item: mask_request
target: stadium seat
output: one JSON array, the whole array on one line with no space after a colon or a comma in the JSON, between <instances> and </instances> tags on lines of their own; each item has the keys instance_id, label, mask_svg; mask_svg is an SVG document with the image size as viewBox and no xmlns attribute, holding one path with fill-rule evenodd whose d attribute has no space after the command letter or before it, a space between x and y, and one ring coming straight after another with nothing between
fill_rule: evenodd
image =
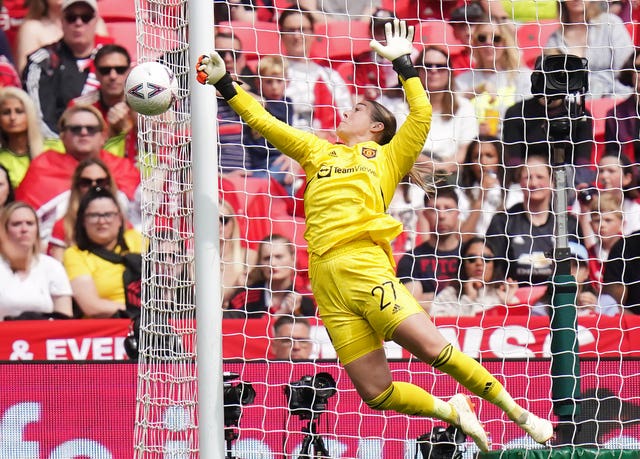
<instances>
[{"instance_id":1,"label":"stadium seat","mask_svg":"<svg viewBox=\"0 0 640 459\"><path fill-rule=\"evenodd\" d=\"M534 68L535 62L538 56L542 54L543 48L546 43L553 32L558 28L559 24L557 20L549 20L545 21L524 23L518 26L516 37L517 46L521 51L523 62L530 68Z\"/></svg>"},{"instance_id":2,"label":"stadium seat","mask_svg":"<svg viewBox=\"0 0 640 459\"><path fill-rule=\"evenodd\" d=\"M136 19L135 6L135 2L132 0L98 0L98 9L100 17L107 23L112 22L133 21L134 23Z\"/></svg>"},{"instance_id":3,"label":"stadium seat","mask_svg":"<svg viewBox=\"0 0 640 459\"><path fill-rule=\"evenodd\" d=\"M585 109L590 112L593 119L593 133L595 145L592 159L594 164L598 161L604 151L605 131L605 123L607 116L607 112L624 99L612 98L599 98L595 99L587 99L585 102Z\"/></svg>"},{"instance_id":4,"label":"stadium seat","mask_svg":"<svg viewBox=\"0 0 640 459\"><path fill-rule=\"evenodd\" d=\"M114 41L114 43L122 46L127 49L131 57L133 65L137 62L137 35L136 22L125 21L123 22L110 22L106 23L109 34Z\"/></svg>"},{"instance_id":5,"label":"stadium seat","mask_svg":"<svg viewBox=\"0 0 640 459\"><path fill-rule=\"evenodd\" d=\"M318 24L315 28L315 39L311 51L311 57L319 59L327 59L333 61L347 61L358 55L370 50L369 43L371 39L371 34L368 21L333 21L326 24Z\"/></svg>"},{"instance_id":6,"label":"stadium seat","mask_svg":"<svg viewBox=\"0 0 640 459\"><path fill-rule=\"evenodd\" d=\"M429 45L441 47L446 49L450 55L455 55L461 53L465 47L455 38L452 27L447 22L440 20L429 20L421 22L421 23L417 32L416 33L416 43L425 46Z\"/></svg>"},{"instance_id":7,"label":"stadium seat","mask_svg":"<svg viewBox=\"0 0 640 459\"><path fill-rule=\"evenodd\" d=\"M229 33L239 38L242 44L242 48L249 59L257 59L258 56L262 56L276 54L281 54L280 39L276 23L272 22L261 22L257 21L253 23L237 21L232 21L219 24L216 27L216 33Z\"/></svg>"}]
</instances>

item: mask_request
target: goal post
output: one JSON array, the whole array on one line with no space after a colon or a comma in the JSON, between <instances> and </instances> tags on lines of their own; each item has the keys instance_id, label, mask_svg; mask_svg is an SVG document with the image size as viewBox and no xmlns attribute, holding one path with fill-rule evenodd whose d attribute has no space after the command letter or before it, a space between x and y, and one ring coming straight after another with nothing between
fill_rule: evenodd
<instances>
[{"instance_id":1,"label":"goal post","mask_svg":"<svg viewBox=\"0 0 640 459\"><path fill-rule=\"evenodd\" d=\"M193 177L194 233L196 293L196 329L197 379L198 447L199 457L203 459L221 458L225 453L223 410L222 325L220 258L218 192L218 154L216 124L217 109L215 95L211 87L206 87L197 83L195 69L198 57L213 51L213 3L206 0L189 0L189 75L191 104L192 162Z\"/></svg>"},{"instance_id":2,"label":"goal post","mask_svg":"<svg viewBox=\"0 0 640 459\"><path fill-rule=\"evenodd\" d=\"M143 301L139 345L137 406L134 445L135 458L219 458L225 455L222 409L222 356L218 219L216 105L214 91L196 83L194 69L198 56L213 49L213 6L210 0L136 0L137 22L137 62L160 60L174 72L180 84L179 98L169 112L156 117L139 117L139 144L142 185L143 233L148 243L144 259Z\"/></svg>"}]
</instances>

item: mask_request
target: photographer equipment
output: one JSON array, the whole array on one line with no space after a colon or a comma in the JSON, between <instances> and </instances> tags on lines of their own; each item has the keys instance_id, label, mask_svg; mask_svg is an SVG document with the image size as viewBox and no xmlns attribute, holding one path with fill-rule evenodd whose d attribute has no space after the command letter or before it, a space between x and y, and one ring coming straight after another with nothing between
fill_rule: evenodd
<instances>
[{"instance_id":1,"label":"photographer equipment","mask_svg":"<svg viewBox=\"0 0 640 459\"><path fill-rule=\"evenodd\" d=\"M571 145L570 133L584 118L583 98L588 88L587 60L573 55L556 55L542 56L536 63L536 69L531 77L533 94L543 95L549 99L562 99L566 105L566 114L550 119L548 132L553 148L552 167L555 183L554 200L557 217L555 223L556 244L553 256L555 260L555 273L552 280L552 296L553 312L551 316L551 364L553 409L559 420L556 432L556 439L559 444L573 444L579 428L575 420L580 411L580 385L579 368L580 362L577 335L577 316L575 304L577 291L576 279L571 274L570 259L571 255L568 243L568 203L566 151Z\"/></svg>"},{"instance_id":2,"label":"photographer equipment","mask_svg":"<svg viewBox=\"0 0 640 459\"><path fill-rule=\"evenodd\" d=\"M337 392L335 379L328 373L322 372L312 376L304 376L298 381L290 383L283 388L288 401L288 407L291 413L309 421L302 431L306 433L302 443L299 459L324 458L331 458L321 436L317 432L317 420L322 412L326 411L328 404L328 399ZM314 451L312 456L310 450L313 445Z\"/></svg>"},{"instance_id":3,"label":"photographer equipment","mask_svg":"<svg viewBox=\"0 0 640 459\"><path fill-rule=\"evenodd\" d=\"M238 378L240 374L229 372L223 372L223 391L225 435L227 455L227 459L234 459L231 453L232 447L232 442L238 438L238 434L234 428L238 424L242 411L242 406L252 404L256 394L251 384L240 382L234 385L229 382Z\"/></svg>"},{"instance_id":4,"label":"photographer equipment","mask_svg":"<svg viewBox=\"0 0 640 459\"><path fill-rule=\"evenodd\" d=\"M415 459L418 459L418 453L421 453L422 459L461 459L465 450L462 445L466 439L466 435L459 429L450 424L447 428L441 426L437 426L432 429L431 433L425 434L417 438L417 446Z\"/></svg>"},{"instance_id":5,"label":"photographer equipment","mask_svg":"<svg viewBox=\"0 0 640 459\"><path fill-rule=\"evenodd\" d=\"M594 196L598 195L597 194L597 190L595 187L591 186L586 188L579 190L577 194L577 198L580 203L587 204L593 200Z\"/></svg>"}]
</instances>

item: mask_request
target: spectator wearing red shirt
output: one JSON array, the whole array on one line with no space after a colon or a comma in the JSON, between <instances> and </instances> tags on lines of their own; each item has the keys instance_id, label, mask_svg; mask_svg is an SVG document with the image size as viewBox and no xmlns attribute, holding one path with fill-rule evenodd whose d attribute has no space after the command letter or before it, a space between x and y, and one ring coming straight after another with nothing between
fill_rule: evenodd
<instances>
[{"instance_id":1,"label":"spectator wearing red shirt","mask_svg":"<svg viewBox=\"0 0 640 459\"><path fill-rule=\"evenodd\" d=\"M102 149L106 139L106 124L99 111L93 106L77 105L66 109L59 120L60 138L66 150L66 154L53 150L47 150L32 161L22 182L16 191L16 198L33 206L36 210L41 221L41 236L47 243L55 221L62 217L66 210L72 174L81 160L91 157L98 157L108 166L119 190L123 191L131 202L140 182L140 173L129 160L116 156Z\"/></svg>"}]
</instances>

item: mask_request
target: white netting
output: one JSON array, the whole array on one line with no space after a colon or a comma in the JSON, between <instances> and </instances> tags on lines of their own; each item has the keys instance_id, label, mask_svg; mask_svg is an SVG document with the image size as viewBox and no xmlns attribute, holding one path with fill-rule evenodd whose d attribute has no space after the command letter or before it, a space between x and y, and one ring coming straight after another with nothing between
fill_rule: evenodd
<instances>
[{"instance_id":1,"label":"white netting","mask_svg":"<svg viewBox=\"0 0 640 459\"><path fill-rule=\"evenodd\" d=\"M406 229L392 245L400 273L450 341L470 356L480 359L522 405L544 417L557 420L552 397L550 321L562 332L572 331L571 321L557 315L559 299L553 295L565 282L554 261L559 235L554 221L567 216L563 231L578 236L568 255L587 270L577 297L581 369L582 413L575 418L583 428L572 443L602 449L639 448L637 384L639 347L633 338L640 321L620 313L622 282L629 288L625 305L637 305L632 238L623 254L611 248L616 237L640 229L636 184L629 172L637 165L637 105L617 106L614 119L606 111L637 92L635 66L620 72L633 50L636 28L628 4L597 2L586 2L582 13L570 9L584 2L563 2L568 8L560 22L555 2L504 2L488 14L479 3L460 16L459 2L406 2L382 2L386 9L416 25L415 60L436 111L422 161L433 161L451 186L426 203L423 192L409 183L400 185L389 209ZM252 458L298 457L307 421L288 410L284 387L324 370L337 380L338 393L331 397L317 425L332 458L412 458L416 453L416 437L443 423L370 410L359 398L338 363L323 325L313 313L304 230L304 176L290 161L274 160L279 153L239 121L222 99L218 99L220 150L221 246L224 319L223 330L225 370L240 374L230 387L241 381L253 384L257 398L243 407L239 427L233 421L227 430L234 457ZM138 61L161 59L177 73L182 90L179 102L167 115L140 120L144 231L150 242L145 258L147 274L142 321L135 444L137 457L196 457L198 448L193 275L190 127L187 81L187 2L138 0ZM360 97L377 99L402 121L409 111L391 66L369 54L372 13L380 2L344 2L348 10L330 12L330 2L318 0L314 28L306 15L285 13L287 20L276 23L286 10L280 2L257 2L254 9L231 2L216 2L215 47L230 64L230 69L258 95L285 81L287 102L266 104L273 114L291 124L330 139L341 116ZM573 113L568 119L563 164L570 164L562 190L556 187L560 167L548 167L558 159L551 145L566 133L561 125L551 139L548 120L563 120L564 97L545 105L531 98L531 72L542 50L550 54L571 53L589 58L589 88L576 100L588 111L585 120ZM386 346L395 379L413 382L446 399L462 389L453 380L416 361L395 345ZM478 414L492 436L494 448L535 447L495 406L477 400ZM287 328L272 345L273 327L278 316L293 313L310 316L307 344L293 344L307 329ZM273 361L291 350L323 362ZM607 253L615 254L610 279L602 276ZM582 205L575 198L580 189L608 191L590 194ZM573 367L575 356L569 349L564 372ZM374 23L384 23L388 15L378 12ZM465 458L477 450L471 444Z\"/></svg>"}]
</instances>

